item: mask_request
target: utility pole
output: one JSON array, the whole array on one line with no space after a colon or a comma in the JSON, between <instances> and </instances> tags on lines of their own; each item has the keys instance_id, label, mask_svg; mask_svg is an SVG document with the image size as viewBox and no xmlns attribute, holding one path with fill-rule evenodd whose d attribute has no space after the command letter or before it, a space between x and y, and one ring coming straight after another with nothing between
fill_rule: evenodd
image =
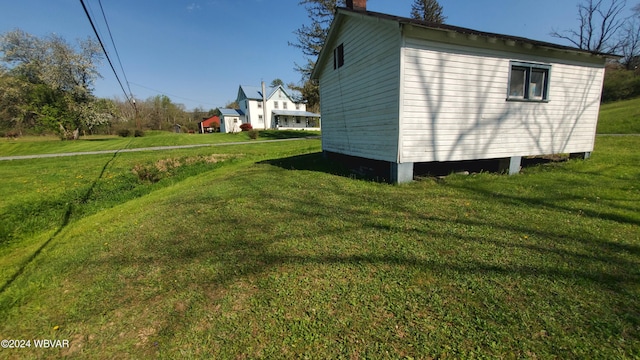
<instances>
[{"instance_id":1,"label":"utility pole","mask_svg":"<svg viewBox=\"0 0 640 360\"><path fill-rule=\"evenodd\" d=\"M267 117L266 98L266 89L265 82L263 81L261 82L262 92L262 102L263 114L264 128L266 131L267 127Z\"/></svg>"}]
</instances>

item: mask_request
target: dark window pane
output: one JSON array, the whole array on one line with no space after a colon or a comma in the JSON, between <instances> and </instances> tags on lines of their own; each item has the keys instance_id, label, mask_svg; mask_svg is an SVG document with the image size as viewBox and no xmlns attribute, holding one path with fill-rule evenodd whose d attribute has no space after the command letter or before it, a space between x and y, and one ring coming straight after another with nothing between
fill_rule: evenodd
<instances>
[{"instance_id":1,"label":"dark window pane","mask_svg":"<svg viewBox=\"0 0 640 360\"><path fill-rule=\"evenodd\" d=\"M524 98L525 92L525 85L526 69L517 67L512 67L511 72L510 82L509 89L509 97Z\"/></svg>"}]
</instances>

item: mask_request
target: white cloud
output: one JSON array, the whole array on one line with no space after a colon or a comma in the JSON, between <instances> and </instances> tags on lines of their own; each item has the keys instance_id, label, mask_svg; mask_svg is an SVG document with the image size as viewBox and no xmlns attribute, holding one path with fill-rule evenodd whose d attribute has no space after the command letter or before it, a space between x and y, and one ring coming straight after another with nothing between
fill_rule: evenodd
<instances>
[{"instance_id":1,"label":"white cloud","mask_svg":"<svg viewBox=\"0 0 640 360\"><path fill-rule=\"evenodd\" d=\"M201 9L200 5L196 3L192 3L187 6L187 10L190 12Z\"/></svg>"}]
</instances>

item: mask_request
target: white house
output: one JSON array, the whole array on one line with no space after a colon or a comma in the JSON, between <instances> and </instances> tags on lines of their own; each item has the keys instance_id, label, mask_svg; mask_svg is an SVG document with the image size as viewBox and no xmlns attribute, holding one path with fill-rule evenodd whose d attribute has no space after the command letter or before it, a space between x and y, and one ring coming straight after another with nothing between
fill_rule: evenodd
<instances>
[{"instance_id":1,"label":"white house","mask_svg":"<svg viewBox=\"0 0 640 360\"><path fill-rule=\"evenodd\" d=\"M511 174L519 171L521 157L563 153L579 153L587 158L593 149L606 58L611 55L592 53L574 48L506 35L496 34L366 11L366 0L347 1L347 7L338 9L312 74L319 82L323 128L322 144L324 153L376 160L388 168L389 179L393 182L412 181L415 163L487 159L504 159Z\"/></svg>"},{"instance_id":2,"label":"white house","mask_svg":"<svg viewBox=\"0 0 640 360\"><path fill-rule=\"evenodd\" d=\"M238 132L242 123L249 123L255 129L320 130L320 115L306 111L306 104L294 100L283 87L279 86L263 91L264 87L254 87L241 85L238 90L238 94L236 100L240 109L221 109L221 132ZM232 126L232 121L236 121L237 127Z\"/></svg>"}]
</instances>

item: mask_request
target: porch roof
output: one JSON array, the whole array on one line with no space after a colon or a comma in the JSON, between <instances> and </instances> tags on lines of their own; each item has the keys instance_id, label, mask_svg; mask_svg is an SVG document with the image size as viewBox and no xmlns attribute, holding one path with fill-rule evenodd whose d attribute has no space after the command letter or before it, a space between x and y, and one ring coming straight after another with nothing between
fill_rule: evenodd
<instances>
[{"instance_id":1,"label":"porch roof","mask_svg":"<svg viewBox=\"0 0 640 360\"><path fill-rule=\"evenodd\" d=\"M273 115L291 116L306 117L314 117L319 118L322 116L319 114L305 111L293 110L274 110L272 111Z\"/></svg>"}]
</instances>

